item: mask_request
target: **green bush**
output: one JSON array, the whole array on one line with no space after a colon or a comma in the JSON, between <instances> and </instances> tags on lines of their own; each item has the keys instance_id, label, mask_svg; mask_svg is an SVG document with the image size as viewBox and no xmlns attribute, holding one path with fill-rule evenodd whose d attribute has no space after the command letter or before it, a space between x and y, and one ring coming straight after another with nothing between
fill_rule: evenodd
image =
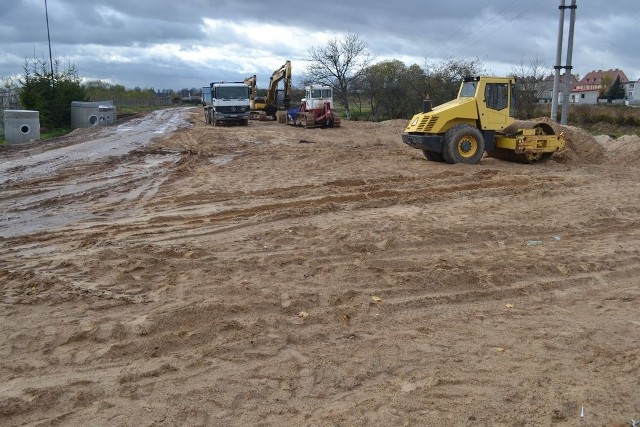
<instances>
[{"instance_id":1,"label":"green bush","mask_svg":"<svg viewBox=\"0 0 640 427\"><path fill-rule=\"evenodd\" d=\"M70 127L71 119L71 101L86 101L87 97L85 90L82 86L75 67L71 66L64 70L60 70L60 60L55 60L53 66L53 74L49 68L49 63L45 60L32 59L34 60L26 60L23 66L23 76L18 79L18 91L21 105L26 109L39 111L41 127L45 129L64 128Z\"/></svg>"}]
</instances>

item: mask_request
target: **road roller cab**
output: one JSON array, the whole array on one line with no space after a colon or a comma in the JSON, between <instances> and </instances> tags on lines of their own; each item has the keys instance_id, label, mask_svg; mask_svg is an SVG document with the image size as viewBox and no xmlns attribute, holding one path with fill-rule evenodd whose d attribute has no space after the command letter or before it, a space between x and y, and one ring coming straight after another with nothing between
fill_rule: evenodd
<instances>
[{"instance_id":1,"label":"road roller cab","mask_svg":"<svg viewBox=\"0 0 640 427\"><path fill-rule=\"evenodd\" d=\"M554 152L564 149L565 141L563 135L556 135L552 127L546 123L514 120L516 93L515 79L499 77L475 77L464 79L460 87L457 98L432 109L430 99L423 100L423 111L413 116L402 135L403 142L417 149L421 149L428 160L452 163L478 163L486 150L490 156L531 163L547 159Z\"/></svg>"}]
</instances>

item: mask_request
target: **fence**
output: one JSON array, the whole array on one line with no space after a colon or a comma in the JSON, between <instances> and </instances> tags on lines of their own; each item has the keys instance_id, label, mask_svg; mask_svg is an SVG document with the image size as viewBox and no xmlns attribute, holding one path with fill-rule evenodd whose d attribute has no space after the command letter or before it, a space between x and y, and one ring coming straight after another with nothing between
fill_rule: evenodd
<instances>
[{"instance_id":1,"label":"fence","mask_svg":"<svg viewBox=\"0 0 640 427\"><path fill-rule=\"evenodd\" d=\"M9 109L20 109L20 106L18 96L16 92L8 89L0 89L0 136L4 136L4 110Z\"/></svg>"},{"instance_id":2,"label":"fence","mask_svg":"<svg viewBox=\"0 0 640 427\"><path fill-rule=\"evenodd\" d=\"M167 106L173 102L170 96L127 96L107 95L107 98L99 98L102 99L108 99L113 100L113 104L119 107L144 107ZM98 101L98 99L91 99L88 101Z\"/></svg>"}]
</instances>

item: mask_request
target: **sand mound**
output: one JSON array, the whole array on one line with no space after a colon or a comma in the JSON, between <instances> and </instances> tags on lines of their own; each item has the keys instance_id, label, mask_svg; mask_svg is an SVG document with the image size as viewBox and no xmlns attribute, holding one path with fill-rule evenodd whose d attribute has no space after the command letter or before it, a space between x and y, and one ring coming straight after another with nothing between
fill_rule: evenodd
<instances>
[{"instance_id":1,"label":"sand mound","mask_svg":"<svg viewBox=\"0 0 640 427\"><path fill-rule=\"evenodd\" d=\"M615 139L607 135L600 135L596 137L597 142L605 149L608 161L620 165L636 165L640 160L640 136L634 135L625 135Z\"/></svg>"},{"instance_id":2,"label":"sand mound","mask_svg":"<svg viewBox=\"0 0 640 427\"><path fill-rule=\"evenodd\" d=\"M383 121L378 124L382 127L387 127L398 128L404 130L405 127L406 129L407 124L409 121L409 119L392 119L390 120Z\"/></svg>"},{"instance_id":3,"label":"sand mound","mask_svg":"<svg viewBox=\"0 0 640 427\"><path fill-rule=\"evenodd\" d=\"M566 139L566 148L563 152L555 154L554 159L559 162L570 164L593 164L604 163L607 158L606 151L593 135L580 128L571 126L563 126L551 121L548 117L531 119L534 121L544 122L550 124L556 133L556 134L563 133Z\"/></svg>"}]
</instances>

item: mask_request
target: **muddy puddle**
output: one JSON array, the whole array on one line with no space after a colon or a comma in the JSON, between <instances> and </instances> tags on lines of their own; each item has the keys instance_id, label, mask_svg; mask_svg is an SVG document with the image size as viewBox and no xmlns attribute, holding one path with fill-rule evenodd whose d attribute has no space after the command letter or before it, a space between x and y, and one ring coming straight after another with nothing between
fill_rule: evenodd
<instances>
[{"instance_id":1,"label":"muddy puddle","mask_svg":"<svg viewBox=\"0 0 640 427\"><path fill-rule=\"evenodd\" d=\"M107 162L113 157L119 158L144 147L160 134L173 132L180 127L189 126L186 120L188 109L158 110L140 120L128 122L124 125L102 130L93 138L76 144L58 148L21 158L0 161L0 183L4 188L5 197L0 200L0 237L12 237L60 228L72 223L90 223L108 221L136 213L118 208L122 201L143 200L154 195L173 169L181 154L172 152L134 156L123 162Z\"/></svg>"}]
</instances>

